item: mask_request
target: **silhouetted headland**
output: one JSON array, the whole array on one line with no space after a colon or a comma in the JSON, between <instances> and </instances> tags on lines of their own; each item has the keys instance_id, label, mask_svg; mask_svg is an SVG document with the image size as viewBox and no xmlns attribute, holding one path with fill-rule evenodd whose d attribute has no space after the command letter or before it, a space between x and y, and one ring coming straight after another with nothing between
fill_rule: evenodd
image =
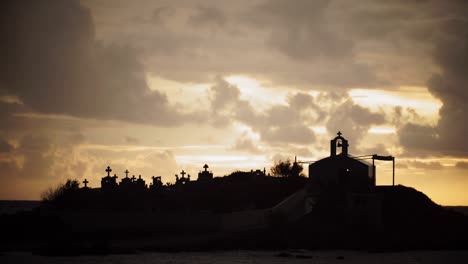
<instances>
[{"instance_id":1,"label":"silhouetted headland","mask_svg":"<svg viewBox=\"0 0 468 264\"><path fill-rule=\"evenodd\" d=\"M33 211L1 216L0 221L3 237L1 244L3 250L33 250L42 254L88 254L129 253L139 250L162 250L167 251L235 249L271 249L294 248L325 249L397 250L414 249L468 249L468 216L443 208L415 189L403 186L376 186L376 168L373 160L386 160L395 162L395 157L375 155L355 157L348 153L349 142L339 133L330 143L330 156L309 164L309 179L301 174L305 162L291 161L277 162L270 171L276 176L271 176L264 170L238 171L223 177L215 177L206 163L195 181L184 171L175 176L175 184L163 184L160 176L153 176L149 187L141 175L130 177L127 169L119 183L117 174L111 175L112 168L108 166L100 188L90 188L88 179L83 181L84 187L80 188L77 180L70 180L62 186L45 193L42 205Z\"/></svg>"}]
</instances>

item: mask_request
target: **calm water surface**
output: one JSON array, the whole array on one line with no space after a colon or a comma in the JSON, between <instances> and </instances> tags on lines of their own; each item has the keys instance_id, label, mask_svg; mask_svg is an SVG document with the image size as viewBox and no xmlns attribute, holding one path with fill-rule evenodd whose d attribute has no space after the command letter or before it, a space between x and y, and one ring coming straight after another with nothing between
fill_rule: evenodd
<instances>
[{"instance_id":1,"label":"calm water surface","mask_svg":"<svg viewBox=\"0 0 468 264\"><path fill-rule=\"evenodd\" d=\"M389 263L421 263L468 264L468 251L420 251L389 253L370 253L351 251L292 251L290 257L280 257L274 256L281 252L267 251L231 251L209 252L167 253L144 253L133 255L86 256L76 257L46 257L38 256L27 253L10 252L0 255L0 263L4 264L9 263L84 263L92 264L97 263L117 263L128 264L139 263L143 264L158 263L168 264L185 263L206 264L210 263L227 264L242 264L247 263L251 264L256 263L262 264L301 263L368 263L384 264ZM297 258L298 257L305 256L313 258L303 259Z\"/></svg>"}]
</instances>

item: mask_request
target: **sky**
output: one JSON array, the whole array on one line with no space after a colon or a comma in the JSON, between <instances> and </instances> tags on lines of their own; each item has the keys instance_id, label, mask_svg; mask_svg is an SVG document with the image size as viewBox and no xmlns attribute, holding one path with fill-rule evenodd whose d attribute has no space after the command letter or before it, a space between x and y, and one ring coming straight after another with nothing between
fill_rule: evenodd
<instances>
[{"instance_id":1,"label":"sky","mask_svg":"<svg viewBox=\"0 0 468 264\"><path fill-rule=\"evenodd\" d=\"M206 162L217 177L236 170L269 169L275 161L296 158L301 161L314 161L329 156L329 142L340 130L349 141L351 154L356 156L369 154L392 155L396 157L396 183L414 187L441 205L468 205L468 145L465 138L468 132L468 2L419 0L415 1L279 0L202 1L46 0L41 1L7 0L0 4L0 199L39 199L42 192L68 179L88 180L91 187L98 187L108 165L122 179L126 168L133 175L140 175L149 182L152 175L161 175L163 182L175 182L175 175L184 169L194 179ZM377 185L390 185L392 180L391 163L377 161Z\"/></svg>"}]
</instances>

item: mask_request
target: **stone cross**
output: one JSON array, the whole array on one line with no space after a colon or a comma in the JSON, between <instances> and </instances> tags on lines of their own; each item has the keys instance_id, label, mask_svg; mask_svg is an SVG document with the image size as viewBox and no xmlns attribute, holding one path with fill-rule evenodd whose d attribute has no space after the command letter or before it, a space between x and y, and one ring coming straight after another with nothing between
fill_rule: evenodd
<instances>
[{"instance_id":1,"label":"stone cross","mask_svg":"<svg viewBox=\"0 0 468 264\"><path fill-rule=\"evenodd\" d=\"M109 174L106 176L110 177L110 173L112 170L109 165L105 171Z\"/></svg>"},{"instance_id":2,"label":"stone cross","mask_svg":"<svg viewBox=\"0 0 468 264\"><path fill-rule=\"evenodd\" d=\"M183 169L181 173L179 173L183 176L181 177L184 178L184 176L186 173Z\"/></svg>"},{"instance_id":3,"label":"stone cross","mask_svg":"<svg viewBox=\"0 0 468 264\"><path fill-rule=\"evenodd\" d=\"M131 177L132 181L133 182L136 178L134 174L132 178Z\"/></svg>"},{"instance_id":4,"label":"stone cross","mask_svg":"<svg viewBox=\"0 0 468 264\"><path fill-rule=\"evenodd\" d=\"M89 183L87 179L86 178L83 182L85 186L83 187L87 188L87 184Z\"/></svg>"},{"instance_id":5,"label":"stone cross","mask_svg":"<svg viewBox=\"0 0 468 264\"><path fill-rule=\"evenodd\" d=\"M207 164L206 164L202 167L205 169L206 172L208 168L209 168Z\"/></svg>"},{"instance_id":6,"label":"stone cross","mask_svg":"<svg viewBox=\"0 0 468 264\"><path fill-rule=\"evenodd\" d=\"M126 171L124 173L126 174L126 178L128 178L128 174L129 172L127 168Z\"/></svg>"}]
</instances>

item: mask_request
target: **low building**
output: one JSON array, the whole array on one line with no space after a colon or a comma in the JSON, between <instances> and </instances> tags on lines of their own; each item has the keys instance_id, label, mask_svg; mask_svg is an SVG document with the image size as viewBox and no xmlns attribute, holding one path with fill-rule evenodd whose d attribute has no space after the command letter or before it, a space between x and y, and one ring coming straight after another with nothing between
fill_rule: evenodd
<instances>
[{"instance_id":1,"label":"low building","mask_svg":"<svg viewBox=\"0 0 468 264\"><path fill-rule=\"evenodd\" d=\"M348 154L348 140L341 136L341 132L338 132L338 136L330 141L330 156L309 165L309 177L313 183L322 188L339 188L348 191L360 192L372 189L375 185L375 166L363 160L353 157ZM341 153L337 154L337 148L341 149Z\"/></svg>"}]
</instances>

